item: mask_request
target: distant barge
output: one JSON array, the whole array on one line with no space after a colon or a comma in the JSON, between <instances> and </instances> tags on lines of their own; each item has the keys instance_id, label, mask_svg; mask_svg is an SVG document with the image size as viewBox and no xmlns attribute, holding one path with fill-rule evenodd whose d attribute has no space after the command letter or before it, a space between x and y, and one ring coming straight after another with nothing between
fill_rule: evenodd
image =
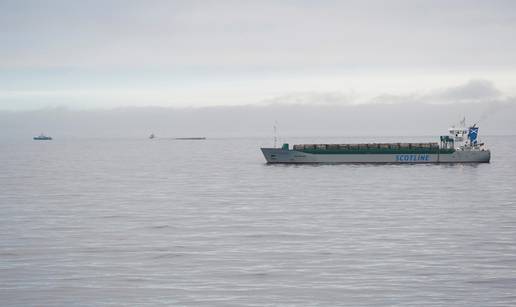
<instances>
[{"instance_id":1,"label":"distant barge","mask_svg":"<svg viewBox=\"0 0 516 307\"><path fill-rule=\"evenodd\" d=\"M463 120L463 126L458 128L453 127L449 129L450 135L440 137L440 143L377 143L355 144L308 144L294 145L291 150L288 143L279 148L261 148L267 163L352 163L469 163L489 163L491 155L485 144L477 141L478 129L475 124L467 129Z\"/></svg>"},{"instance_id":2,"label":"distant barge","mask_svg":"<svg viewBox=\"0 0 516 307\"><path fill-rule=\"evenodd\" d=\"M175 138L175 140L206 140L206 137L181 137L179 138Z\"/></svg>"}]
</instances>

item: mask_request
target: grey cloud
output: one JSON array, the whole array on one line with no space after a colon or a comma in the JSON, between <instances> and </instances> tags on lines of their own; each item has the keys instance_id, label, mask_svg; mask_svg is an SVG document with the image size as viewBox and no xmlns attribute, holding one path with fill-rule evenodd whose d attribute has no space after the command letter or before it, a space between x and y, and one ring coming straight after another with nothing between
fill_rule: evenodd
<instances>
[{"instance_id":1,"label":"grey cloud","mask_svg":"<svg viewBox=\"0 0 516 307\"><path fill-rule=\"evenodd\" d=\"M432 104L476 102L489 102L498 99L503 98L503 94L490 80L474 79L460 85L426 91L427 92L417 92L401 95L389 93L385 93L365 100L355 93L333 92L299 92L282 95L263 101L266 103L287 104L336 105L357 104L361 103L370 104L389 104L412 103L423 103Z\"/></svg>"},{"instance_id":2,"label":"grey cloud","mask_svg":"<svg viewBox=\"0 0 516 307\"><path fill-rule=\"evenodd\" d=\"M430 95L440 100L449 101L479 100L484 99L491 99L500 97L502 93L495 87L493 83L487 80L471 80L465 84L453 87L447 88L443 90L439 91L432 95Z\"/></svg>"},{"instance_id":3,"label":"grey cloud","mask_svg":"<svg viewBox=\"0 0 516 307\"><path fill-rule=\"evenodd\" d=\"M490 80L475 79L477 80L470 80L463 84L429 91L425 93L412 93L404 95L385 94L374 97L368 102L373 103L417 103L440 104L451 103L482 102L490 102L504 98L503 94Z\"/></svg>"}]
</instances>

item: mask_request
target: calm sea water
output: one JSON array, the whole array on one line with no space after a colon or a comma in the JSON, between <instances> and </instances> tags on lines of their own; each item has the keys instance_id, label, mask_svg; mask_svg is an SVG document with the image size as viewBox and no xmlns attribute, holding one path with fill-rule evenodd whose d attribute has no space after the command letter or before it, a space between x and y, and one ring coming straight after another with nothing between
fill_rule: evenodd
<instances>
[{"instance_id":1,"label":"calm sea water","mask_svg":"<svg viewBox=\"0 0 516 307\"><path fill-rule=\"evenodd\" d=\"M191 306L358 306L381 305L420 306L516 306L516 137L484 137L493 152L491 164L474 165L266 165L258 148L269 140L255 139L209 139L205 141L141 140L108 140L0 141L0 304L10 306L186 305ZM313 138L292 140L302 142L337 142L358 140Z\"/></svg>"}]
</instances>

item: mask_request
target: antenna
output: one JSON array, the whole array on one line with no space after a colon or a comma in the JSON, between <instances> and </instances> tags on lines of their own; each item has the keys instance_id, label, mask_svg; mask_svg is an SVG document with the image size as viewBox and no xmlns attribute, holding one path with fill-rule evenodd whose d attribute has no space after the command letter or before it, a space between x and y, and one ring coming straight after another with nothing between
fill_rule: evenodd
<instances>
[{"instance_id":1,"label":"antenna","mask_svg":"<svg viewBox=\"0 0 516 307\"><path fill-rule=\"evenodd\" d=\"M274 124L273 128L274 134L274 148L278 147L277 146L277 121L275 121Z\"/></svg>"}]
</instances>

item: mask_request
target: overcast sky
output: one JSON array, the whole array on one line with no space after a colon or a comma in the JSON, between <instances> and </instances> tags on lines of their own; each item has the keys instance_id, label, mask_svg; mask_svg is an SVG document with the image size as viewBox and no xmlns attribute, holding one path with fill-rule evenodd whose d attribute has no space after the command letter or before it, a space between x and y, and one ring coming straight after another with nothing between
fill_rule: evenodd
<instances>
[{"instance_id":1,"label":"overcast sky","mask_svg":"<svg viewBox=\"0 0 516 307\"><path fill-rule=\"evenodd\" d=\"M464 94L481 99L495 97L502 99L516 95L516 1L265 1L12 1L0 0L0 109L21 110L60 106L76 109L107 108L123 106L206 106L292 102L345 104L370 102L383 103L402 98L425 102L444 97L448 102Z\"/></svg>"}]
</instances>

